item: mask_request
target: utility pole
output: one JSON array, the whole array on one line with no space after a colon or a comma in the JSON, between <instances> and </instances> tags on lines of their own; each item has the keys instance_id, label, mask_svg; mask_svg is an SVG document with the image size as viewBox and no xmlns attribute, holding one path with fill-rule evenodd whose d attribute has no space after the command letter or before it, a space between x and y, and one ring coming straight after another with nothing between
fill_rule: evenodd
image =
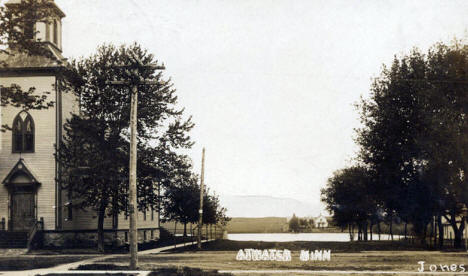
<instances>
[{"instance_id":1,"label":"utility pole","mask_svg":"<svg viewBox=\"0 0 468 276\"><path fill-rule=\"evenodd\" d=\"M205 152L205 148L203 148L202 151L202 161L201 168L200 187L200 204L199 213L198 232L198 236L197 243L198 249L201 249L201 243L202 227L203 219L202 221L203 211L203 207L204 187L204 168Z\"/></svg>"},{"instance_id":2,"label":"utility pole","mask_svg":"<svg viewBox=\"0 0 468 276\"><path fill-rule=\"evenodd\" d=\"M130 254L130 270L136 270L138 265L138 259L137 255L138 251L137 224L137 188L136 184L137 174L136 170L137 162L137 115L138 93L138 85L155 85L159 82L142 79L139 73L139 68L149 68L157 70L164 70L165 66L159 66L155 64L143 64L139 58L133 53L131 53L133 62L132 64L122 65L115 66L124 69L127 76L131 80L117 81L110 81L110 84L117 85L126 85L131 87L131 100L130 123L130 143L129 178L129 213L130 219L129 232Z\"/></svg>"}]
</instances>

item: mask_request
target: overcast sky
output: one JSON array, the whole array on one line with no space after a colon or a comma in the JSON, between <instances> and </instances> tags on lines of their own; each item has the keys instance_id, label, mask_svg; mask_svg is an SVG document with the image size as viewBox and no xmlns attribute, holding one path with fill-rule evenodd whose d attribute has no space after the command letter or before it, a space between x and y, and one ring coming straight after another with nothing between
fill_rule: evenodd
<instances>
[{"instance_id":1,"label":"overcast sky","mask_svg":"<svg viewBox=\"0 0 468 276\"><path fill-rule=\"evenodd\" d=\"M334 171L347 165L357 149L353 141L353 128L359 127L358 115L353 105L362 96L368 95L371 79L379 74L383 63L389 64L394 56L407 53L415 46L424 49L438 41L448 42L455 37L466 38L468 25L468 1L367 1L259 0L253 1L231 0L180 0L157 1L143 0L55 0L67 16L63 22L63 47L66 58L92 54L99 44L112 42L116 44L138 42L166 64L167 69L164 74L171 77L178 92L180 106L185 108L196 124L192 136L196 144L190 154L193 158L196 172L200 170L201 148L206 146L206 184L220 195L262 195L292 198L314 204L320 200L320 190Z\"/></svg>"}]
</instances>

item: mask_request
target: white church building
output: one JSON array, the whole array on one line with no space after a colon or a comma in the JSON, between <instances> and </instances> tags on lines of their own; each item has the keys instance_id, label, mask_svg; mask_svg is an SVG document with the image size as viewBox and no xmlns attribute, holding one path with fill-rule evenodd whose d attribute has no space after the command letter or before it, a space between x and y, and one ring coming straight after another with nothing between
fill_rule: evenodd
<instances>
[{"instance_id":1,"label":"white church building","mask_svg":"<svg viewBox=\"0 0 468 276\"><path fill-rule=\"evenodd\" d=\"M0 247L25 247L33 239L38 239L43 246L63 246L92 245L96 240L97 217L93 211L72 210L67 193L60 188L61 168L54 156L56 151L55 147L62 140L64 133L64 124L71 114L80 112L77 99L70 93L64 93L57 84L67 76L63 73L68 63L62 55L62 20L65 16L64 12L51 0L54 13L46 22L33 22L31 36L37 43L43 43L55 58L51 59L43 56L33 56L10 49L14 55L0 54L0 61L7 66L0 66L0 85L4 88L17 84L24 90L34 87L38 93L49 92L48 99L54 102L54 107L41 110L24 110L10 105L1 107L1 125L6 124L13 129L0 134ZM108 243L116 240L120 243L125 243L128 239L129 219L122 214L117 217L107 217L104 224L105 239ZM148 241L159 238L158 215L156 211L138 214L139 241ZM11 0L6 3L7 8L17 4L22 0Z\"/></svg>"}]
</instances>

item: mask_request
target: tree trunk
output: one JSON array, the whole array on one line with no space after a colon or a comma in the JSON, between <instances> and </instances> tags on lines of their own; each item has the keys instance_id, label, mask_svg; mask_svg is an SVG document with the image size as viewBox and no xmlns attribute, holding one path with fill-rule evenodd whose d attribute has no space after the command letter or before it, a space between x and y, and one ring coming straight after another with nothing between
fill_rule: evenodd
<instances>
[{"instance_id":1,"label":"tree trunk","mask_svg":"<svg viewBox=\"0 0 468 276\"><path fill-rule=\"evenodd\" d=\"M176 231L177 227L176 229L177 225L177 221L175 221L174 228L174 236L173 234L174 238L174 246L176 249L177 244Z\"/></svg>"},{"instance_id":2,"label":"tree trunk","mask_svg":"<svg viewBox=\"0 0 468 276\"><path fill-rule=\"evenodd\" d=\"M370 234L370 241L374 240L373 239L373 228L372 230L374 223L373 225L373 221L371 221L369 230Z\"/></svg>"},{"instance_id":3,"label":"tree trunk","mask_svg":"<svg viewBox=\"0 0 468 276\"><path fill-rule=\"evenodd\" d=\"M106 207L104 203L102 203L98 211L97 239L97 243L98 251L102 253L104 252L104 230L103 232L104 225L105 209Z\"/></svg>"},{"instance_id":4,"label":"tree trunk","mask_svg":"<svg viewBox=\"0 0 468 276\"><path fill-rule=\"evenodd\" d=\"M454 247L457 248L462 248L462 238L465 225L466 224L462 223L461 222L460 227L457 227L456 220L455 216L453 215L452 214L451 225L454 231Z\"/></svg>"},{"instance_id":5,"label":"tree trunk","mask_svg":"<svg viewBox=\"0 0 468 276\"><path fill-rule=\"evenodd\" d=\"M353 236L351 228L351 224L348 225L348 230L350 238L351 243L353 240Z\"/></svg>"},{"instance_id":6,"label":"tree trunk","mask_svg":"<svg viewBox=\"0 0 468 276\"><path fill-rule=\"evenodd\" d=\"M421 242L422 245L426 245L427 228L427 223L423 228L423 233L422 237Z\"/></svg>"},{"instance_id":7,"label":"tree trunk","mask_svg":"<svg viewBox=\"0 0 468 276\"><path fill-rule=\"evenodd\" d=\"M390 232L391 239L393 242L393 228L392 230L393 226L393 217L391 217L390 222L390 230L389 228Z\"/></svg>"},{"instance_id":8,"label":"tree trunk","mask_svg":"<svg viewBox=\"0 0 468 276\"><path fill-rule=\"evenodd\" d=\"M190 231L191 237L190 238L192 242L192 245L194 240L193 238L194 234L193 236L193 225L194 224L190 223Z\"/></svg>"},{"instance_id":9,"label":"tree trunk","mask_svg":"<svg viewBox=\"0 0 468 276\"><path fill-rule=\"evenodd\" d=\"M361 240L360 233L360 226L358 223L357 228L358 226L357 237L357 241L360 241Z\"/></svg>"},{"instance_id":10,"label":"tree trunk","mask_svg":"<svg viewBox=\"0 0 468 276\"><path fill-rule=\"evenodd\" d=\"M404 239L407 240L407 223L405 220L404 234Z\"/></svg>"},{"instance_id":11,"label":"tree trunk","mask_svg":"<svg viewBox=\"0 0 468 276\"><path fill-rule=\"evenodd\" d=\"M380 221L378 221L377 226L378 234L378 238L380 242L381 239L381 232Z\"/></svg>"},{"instance_id":12,"label":"tree trunk","mask_svg":"<svg viewBox=\"0 0 468 276\"><path fill-rule=\"evenodd\" d=\"M364 222L364 230L363 228L364 232L364 241L368 241L368 222L366 222L368 221Z\"/></svg>"},{"instance_id":13,"label":"tree trunk","mask_svg":"<svg viewBox=\"0 0 468 276\"><path fill-rule=\"evenodd\" d=\"M442 249L444 245L444 231L442 222L442 218L441 215L438 215L437 220L439 236L439 243L438 245L439 249Z\"/></svg>"},{"instance_id":14,"label":"tree trunk","mask_svg":"<svg viewBox=\"0 0 468 276\"><path fill-rule=\"evenodd\" d=\"M186 237L187 235L187 222L184 222L184 228L183 237Z\"/></svg>"}]
</instances>

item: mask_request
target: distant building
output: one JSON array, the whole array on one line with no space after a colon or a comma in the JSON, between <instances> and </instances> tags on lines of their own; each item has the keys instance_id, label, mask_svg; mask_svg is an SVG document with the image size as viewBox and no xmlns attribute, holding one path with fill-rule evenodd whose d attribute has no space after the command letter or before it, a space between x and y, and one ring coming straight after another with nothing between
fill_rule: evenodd
<instances>
[{"instance_id":1,"label":"distant building","mask_svg":"<svg viewBox=\"0 0 468 276\"><path fill-rule=\"evenodd\" d=\"M318 217L314 218L314 227L317 228L327 228L328 226L328 222L326 218L323 214L320 214Z\"/></svg>"}]
</instances>

